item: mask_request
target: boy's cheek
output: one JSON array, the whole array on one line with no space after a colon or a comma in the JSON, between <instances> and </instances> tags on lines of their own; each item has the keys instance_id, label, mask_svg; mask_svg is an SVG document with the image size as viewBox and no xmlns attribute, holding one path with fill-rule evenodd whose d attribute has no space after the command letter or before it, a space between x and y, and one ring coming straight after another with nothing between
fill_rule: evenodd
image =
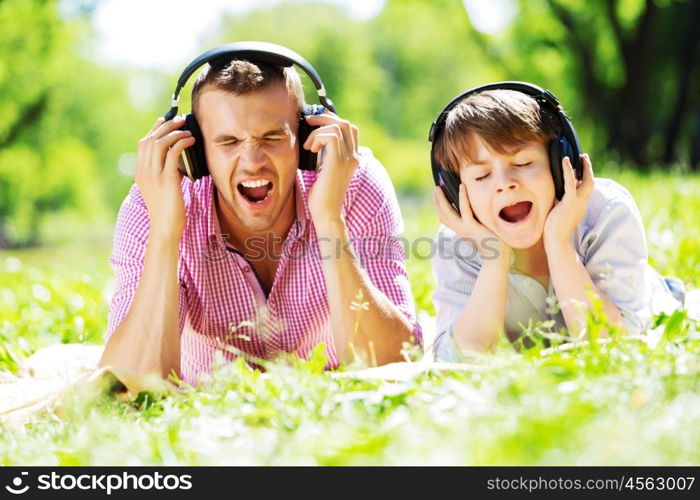
<instances>
[{"instance_id":1,"label":"boy's cheek","mask_svg":"<svg viewBox=\"0 0 700 500\"><path fill-rule=\"evenodd\" d=\"M542 206L548 206L553 207L555 203L555 188L553 179L550 171L547 167L546 173L542 175L539 184L540 188L537 190L539 191L538 202L542 203Z\"/></svg>"},{"instance_id":2,"label":"boy's cheek","mask_svg":"<svg viewBox=\"0 0 700 500\"><path fill-rule=\"evenodd\" d=\"M481 214L475 212L474 215L478 222L483 225L492 232L498 232L498 227L496 221L494 217L487 214Z\"/></svg>"},{"instance_id":3,"label":"boy's cheek","mask_svg":"<svg viewBox=\"0 0 700 500\"><path fill-rule=\"evenodd\" d=\"M475 218L482 222L487 219L487 218L481 205L470 197L469 205Z\"/></svg>"},{"instance_id":4,"label":"boy's cheek","mask_svg":"<svg viewBox=\"0 0 700 500\"><path fill-rule=\"evenodd\" d=\"M470 204L475 217L477 217L482 224L486 224L493 225L493 216L490 202L479 195L480 193L476 190L472 190L471 194L468 190Z\"/></svg>"}]
</instances>

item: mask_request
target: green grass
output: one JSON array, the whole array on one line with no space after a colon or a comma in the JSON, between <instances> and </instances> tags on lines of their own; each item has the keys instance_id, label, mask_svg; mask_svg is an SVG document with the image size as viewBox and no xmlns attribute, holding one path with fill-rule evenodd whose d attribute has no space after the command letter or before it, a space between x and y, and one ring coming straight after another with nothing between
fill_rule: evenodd
<instances>
[{"instance_id":1,"label":"green grass","mask_svg":"<svg viewBox=\"0 0 700 500\"><path fill-rule=\"evenodd\" d=\"M57 343L85 342L101 344L107 321L108 299L112 283L112 273L108 260L110 250L108 242L103 241L87 245L71 244L55 247L17 252L0 252L0 368L16 372L18 362L40 348Z\"/></svg>"},{"instance_id":2,"label":"green grass","mask_svg":"<svg viewBox=\"0 0 700 500\"><path fill-rule=\"evenodd\" d=\"M73 394L66 399L67 416L61 419L51 413L23 426L0 425L0 460L1 464L324 464L700 464L700 338L697 323L682 314L657 318L656 332L645 340L614 337L610 343L553 353L543 350L541 343L522 353L504 345L496 354L477 358L468 370L429 373L404 382L384 382L332 377L319 369L323 359L273 364L266 373L254 372L238 362L221 369L212 385L187 393L127 404L112 398ZM107 303L112 277L108 263L109 241L85 246L76 244L28 252L0 253L0 368L15 372L19 362L40 347L61 342L101 342L106 323ZM700 179L672 175L619 173L615 174L635 195L647 227L651 258L661 273L678 275L693 289L700 284L700 222L695 220L700 210ZM415 198L402 204L408 239L433 236L438 225L431 206ZM434 284L429 261L413 257L407 262L418 310L432 313L431 293Z\"/></svg>"}]
</instances>

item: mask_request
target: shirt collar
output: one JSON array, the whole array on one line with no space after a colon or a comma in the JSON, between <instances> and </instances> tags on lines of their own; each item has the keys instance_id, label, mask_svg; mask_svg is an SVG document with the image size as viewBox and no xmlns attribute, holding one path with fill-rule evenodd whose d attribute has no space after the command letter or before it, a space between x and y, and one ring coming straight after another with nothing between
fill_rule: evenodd
<instances>
[{"instance_id":1,"label":"shirt collar","mask_svg":"<svg viewBox=\"0 0 700 500\"><path fill-rule=\"evenodd\" d=\"M306 184L303 171L301 169L297 169L296 176L295 189L296 213L297 217L294 225L296 228L296 232L294 236L297 239L303 235L309 225L311 218L310 212L308 206L308 193L309 189Z\"/></svg>"}]
</instances>

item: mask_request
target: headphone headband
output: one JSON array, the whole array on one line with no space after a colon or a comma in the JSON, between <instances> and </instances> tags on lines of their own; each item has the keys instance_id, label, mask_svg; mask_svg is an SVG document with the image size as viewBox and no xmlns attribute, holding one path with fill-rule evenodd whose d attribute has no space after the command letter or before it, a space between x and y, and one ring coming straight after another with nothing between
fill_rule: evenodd
<instances>
[{"instance_id":1,"label":"headphone headband","mask_svg":"<svg viewBox=\"0 0 700 500\"><path fill-rule=\"evenodd\" d=\"M534 98L542 104L546 104L556 112L563 112L560 103L553 93L536 85L525 82L517 81L504 81L484 85L472 88L458 95L447 104L436 120L431 126L429 134L429 141L434 143L435 134L438 129L443 127L447 119L448 113L463 100L473 95L484 91L495 90L511 90L521 92Z\"/></svg>"},{"instance_id":2,"label":"headphone headband","mask_svg":"<svg viewBox=\"0 0 700 500\"><path fill-rule=\"evenodd\" d=\"M314 85L322 105L334 112L335 108L331 100L326 97L325 89L319 75L307 60L290 49L273 43L253 41L231 43L209 50L192 61L181 74L171 100L171 108L165 115L165 120L172 119L177 113L180 92L191 75L199 68L205 64L219 60L237 58L262 62L285 67L296 65L307 74Z\"/></svg>"}]
</instances>

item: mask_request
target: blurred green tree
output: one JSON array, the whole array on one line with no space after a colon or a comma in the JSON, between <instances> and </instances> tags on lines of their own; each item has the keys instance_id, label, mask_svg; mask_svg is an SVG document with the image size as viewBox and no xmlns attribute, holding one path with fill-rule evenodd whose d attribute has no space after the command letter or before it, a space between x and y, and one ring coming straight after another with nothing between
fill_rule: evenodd
<instances>
[{"instance_id":1,"label":"blurred green tree","mask_svg":"<svg viewBox=\"0 0 700 500\"><path fill-rule=\"evenodd\" d=\"M299 2L282 3L248 13L225 16L206 42L205 47L241 40L264 40L287 46L298 52L313 64L323 79L329 96L333 99L339 113L359 127L361 143L370 147L387 168L398 188L404 192L422 192L432 183L430 171L428 133L431 122L450 98L465 88L500 76L500 69L490 66L467 33L470 28L460 3L452 0L388 0L380 14L368 20L355 19L339 6L319 3ZM316 103L316 98L308 93L307 99Z\"/></svg>"},{"instance_id":2,"label":"blurred green tree","mask_svg":"<svg viewBox=\"0 0 700 500\"><path fill-rule=\"evenodd\" d=\"M655 163L683 162L700 169L700 31L696 27L700 14L700 2L696 0L604 0L592 2L581 0L518 0L518 13L506 38L471 32L484 51L510 78L534 80L562 95L562 101L592 124L590 131L591 149L615 153L620 160L631 162L638 168L646 168Z\"/></svg>"},{"instance_id":3,"label":"blurred green tree","mask_svg":"<svg viewBox=\"0 0 700 500\"><path fill-rule=\"evenodd\" d=\"M117 160L124 150L134 148L137 133L123 116L140 116L129 103L126 80L113 72L80 56L81 43L90 40L91 34L85 13L66 20L60 15L57 0L3 0L0 4L0 112L3 119L0 123L0 247L27 246L39 243L41 225L47 214L66 209L78 210L85 220L108 217L107 207L115 205L123 196L123 191L114 193L112 187L125 181L116 168Z\"/></svg>"},{"instance_id":4,"label":"blurred green tree","mask_svg":"<svg viewBox=\"0 0 700 500\"><path fill-rule=\"evenodd\" d=\"M700 14L700 0L528 0L511 0L519 12L507 29L487 35L474 28L465 7L469 0L387 0L381 13L370 19L355 19L339 5L310 2L283 2L243 13L226 15L201 43L202 50L236 40L265 40L288 46L306 57L319 71L340 114L359 126L362 145L370 146L386 166L399 191L421 193L432 184L429 165L427 134L431 122L450 98L469 87L501 79L529 80L554 90L572 116L587 151L632 162L639 166L680 161L700 167L700 31L693 27ZM128 68L109 68L80 55L95 41L88 22L96 0L72 0L73 15L59 14L59 0L1 0L0 5L0 171L0 247L36 244L46 215L71 208L89 218L117 208L133 179L117 168L119 158L132 163L137 140L165 108L140 111L130 104L127 78L144 75ZM166 94L176 79L152 72L145 76ZM189 109L186 95L181 110Z\"/></svg>"}]
</instances>

